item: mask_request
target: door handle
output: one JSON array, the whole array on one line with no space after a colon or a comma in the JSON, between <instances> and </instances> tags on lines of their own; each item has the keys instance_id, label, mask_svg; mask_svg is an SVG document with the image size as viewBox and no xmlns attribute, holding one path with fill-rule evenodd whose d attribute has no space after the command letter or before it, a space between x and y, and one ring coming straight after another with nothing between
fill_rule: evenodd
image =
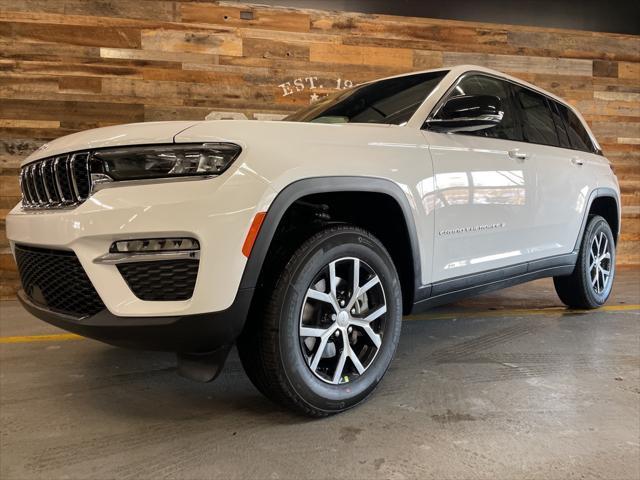
<instances>
[{"instance_id":1,"label":"door handle","mask_svg":"<svg viewBox=\"0 0 640 480\"><path fill-rule=\"evenodd\" d=\"M571 163L575 165L582 166L584 163L583 159L578 157L575 157L571 158Z\"/></svg>"},{"instance_id":2,"label":"door handle","mask_svg":"<svg viewBox=\"0 0 640 480\"><path fill-rule=\"evenodd\" d=\"M520 160L524 160L528 158L529 154L525 152L523 152L518 149L513 149L509 151L508 152L509 157Z\"/></svg>"}]
</instances>

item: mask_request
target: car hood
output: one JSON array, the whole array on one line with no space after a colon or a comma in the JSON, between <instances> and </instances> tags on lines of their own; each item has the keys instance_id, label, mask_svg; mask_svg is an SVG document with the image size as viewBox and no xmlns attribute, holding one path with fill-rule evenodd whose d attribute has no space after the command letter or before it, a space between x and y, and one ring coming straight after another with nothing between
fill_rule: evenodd
<instances>
[{"instance_id":1,"label":"car hood","mask_svg":"<svg viewBox=\"0 0 640 480\"><path fill-rule=\"evenodd\" d=\"M206 120L204 121L179 121L139 123L105 127L80 132L56 139L42 146L23 161L23 165L38 159L64 154L70 152L117 146L204 142L231 142L240 145L245 151L251 143L256 145L275 142L280 145L288 138L293 137L299 142L325 142L337 143L353 140L352 134L357 130L386 129L392 126L384 124L335 124L248 120ZM345 135L349 130L351 134Z\"/></svg>"},{"instance_id":2,"label":"car hood","mask_svg":"<svg viewBox=\"0 0 640 480\"><path fill-rule=\"evenodd\" d=\"M197 123L197 121L170 121L166 122L155 122L137 123L105 127L79 132L56 139L44 145L34 152L23 161L22 165L38 159L62 154L75 151L129 145L142 145L168 143L173 143L176 135Z\"/></svg>"}]
</instances>

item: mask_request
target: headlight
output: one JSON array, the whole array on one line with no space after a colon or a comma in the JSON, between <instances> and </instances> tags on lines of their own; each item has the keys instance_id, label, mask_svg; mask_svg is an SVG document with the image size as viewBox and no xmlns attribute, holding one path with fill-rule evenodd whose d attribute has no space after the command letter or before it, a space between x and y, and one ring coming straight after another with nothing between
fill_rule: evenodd
<instances>
[{"instance_id":1,"label":"headlight","mask_svg":"<svg viewBox=\"0 0 640 480\"><path fill-rule=\"evenodd\" d=\"M200 144L178 144L151 146L114 148L93 151L91 162L91 173L94 181L100 182L165 178L199 175L217 175L226 170L241 152L241 148L237 145L229 143L202 143Z\"/></svg>"}]
</instances>

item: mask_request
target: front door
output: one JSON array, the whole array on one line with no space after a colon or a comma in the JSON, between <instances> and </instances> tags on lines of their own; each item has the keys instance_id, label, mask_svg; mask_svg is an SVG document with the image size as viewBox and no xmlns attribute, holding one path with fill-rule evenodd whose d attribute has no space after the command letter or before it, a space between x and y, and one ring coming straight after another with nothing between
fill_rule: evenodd
<instances>
[{"instance_id":1,"label":"front door","mask_svg":"<svg viewBox=\"0 0 640 480\"><path fill-rule=\"evenodd\" d=\"M434 173L434 246L432 278L434 282L515 264L531 259L533 246L532 233L536 228L532 223L536 206L536 173L528 157L527 144L523 142L519 119L514 109L511 85L506 81L480 74L466 74L449 95L494 95L500 98L504 115L501 124L484 130L460 133L440 133L423 130L430 151Z\"/></svg>"}]
</instances>

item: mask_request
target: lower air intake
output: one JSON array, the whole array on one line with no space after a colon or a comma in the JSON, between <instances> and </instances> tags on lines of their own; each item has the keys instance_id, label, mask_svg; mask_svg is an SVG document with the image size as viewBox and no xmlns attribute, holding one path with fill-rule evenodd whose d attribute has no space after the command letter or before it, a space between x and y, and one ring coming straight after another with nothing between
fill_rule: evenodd
<instances>
[{"instance_id":1,"label":"lower air intake","mask_svg":"<svg viewBox=\"0 0 640 480\"><path fill-rule=\"evenodd\" d=\"M146 301L173 301L186 300L192 297L198 272L199 260L186 260L168 260L124 263L117 266L124 279L136 297Z\"/></svg>"},{"instance_id":2,"label":"lower air intake","mask_svg":"<svg viewBox=\"0 0 640 480\"><path fill-rule=\"evenodd\" d=\"M28 298L34 303L50 310L78 317L91 316L103 310L105 306L90 281L75 254L71 251L50 249L45 249L16 245L15 250L17 264L23 290Z\"/></svg>"}]
</instances>

